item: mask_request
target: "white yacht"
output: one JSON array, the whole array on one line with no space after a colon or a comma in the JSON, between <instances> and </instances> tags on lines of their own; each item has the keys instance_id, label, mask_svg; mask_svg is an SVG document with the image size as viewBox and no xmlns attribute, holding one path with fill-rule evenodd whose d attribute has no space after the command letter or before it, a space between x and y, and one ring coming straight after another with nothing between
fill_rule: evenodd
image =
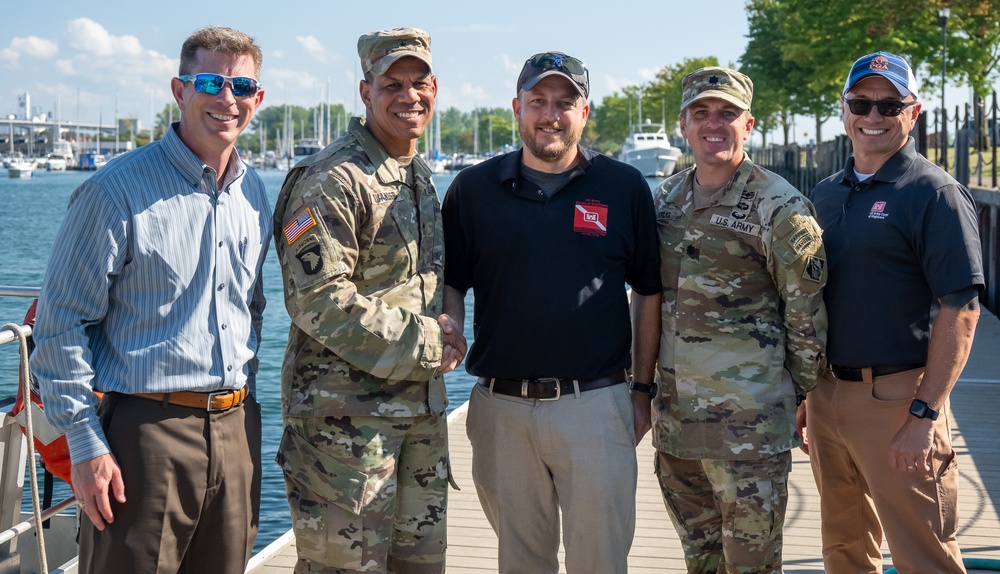
<instances>
[{"instance_id":1,"label":"white yacht","mask_svg":"<svg viewBox=\"0 0 1000 574\"><path fill-rule=\"evenodd\" d=\"M662 178L672 174L682 153L680 149L671 145L662 124L652 123L647 119L645 123L633 124L620 153L619 159L635 167L646 177Z\"/></svg>"},{"instance_id":2,"label":"white yacht","mask_svg":"<svg viewBox=\"0 0 1000 574\"><path fill-rule=\"evenodd\" d=\"M32 177L35 166L34 162L23 159L13 159L8 166L8 174L10 178L28 178Z\"/></svg>"}]
</instances>

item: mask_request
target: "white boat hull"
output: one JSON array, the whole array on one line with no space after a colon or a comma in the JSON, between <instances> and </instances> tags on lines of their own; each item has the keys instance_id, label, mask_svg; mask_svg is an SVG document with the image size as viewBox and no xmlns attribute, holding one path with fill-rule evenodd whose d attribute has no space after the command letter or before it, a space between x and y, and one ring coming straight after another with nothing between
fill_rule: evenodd
<instances>
[{"instance_id":1,"label":"white boat hull","mask_svg":"<svg viewBox=\"0 0 1000 574\"><path fill-rule=\"evenodd\" d=\"M622 153L621 160L637 169L646 177L666 177L673 174L679 158L674 151L677 148L646 148L648 149L628 150Z\"/></svg>"},{"instance_id":2,"label":"white boat hull","mask_svg":"<svg viewBox=\"0 0 1000 574\"><path fill-rule=\"evenodd\" d=\"M10 178L28 178L32 177L34 168L32 167L20 167L11 165L8 169L8 174Z\"/></svg>"}]
</instances>

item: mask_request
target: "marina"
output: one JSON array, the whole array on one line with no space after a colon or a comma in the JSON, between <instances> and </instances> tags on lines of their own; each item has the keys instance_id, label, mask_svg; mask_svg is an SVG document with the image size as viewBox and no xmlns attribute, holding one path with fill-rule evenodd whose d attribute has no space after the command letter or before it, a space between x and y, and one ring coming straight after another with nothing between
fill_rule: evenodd
<instances>
[{"instance_id":1,"label":"marina","mask_svg":"<svg viewBox=\"0 0 1000 574\"><path fill-rule=\"evenodd\" d=\"M633 124L619 154L620 160L636 168L647 178L663 178L672 175L681 156L681 150L671 145L663 124L653 123L647 119L645 123Z\"/></svg>"}]
</instances>

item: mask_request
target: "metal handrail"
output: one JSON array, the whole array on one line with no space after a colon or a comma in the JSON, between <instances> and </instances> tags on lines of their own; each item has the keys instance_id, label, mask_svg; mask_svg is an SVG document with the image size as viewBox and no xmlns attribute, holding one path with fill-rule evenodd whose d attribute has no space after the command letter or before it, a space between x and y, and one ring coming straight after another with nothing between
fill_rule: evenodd
<instances>
[{"instance_id":1,"label":"metal handrail","mask_svg":"<svg viewBox=\"0 0 1000 574\"><path fill-rule=\"evenodd\" d=\"M5 543L24 533L29 531L35 527L35 518L31 517L1 532L0 533L0 544ZM41 514L41 519L44 522L75 504L77 500L75 496L72 496L45 510Z\"/></svg>"},{"instance_id":2,"label":"metal handrail","mask_svg":"<svg viewBox=\"0 0 1000 574\"><path fill-rule=\"evenodd\" d=\"M35 298L39 296L40 288L36 287L24 287L0 285L0 296ZM10 331L0 331L0 345L10 343L17 340L15 334ZM27 337L32 334L32 327L27 325L22 325L21 329Z\"/></svg>"}]
</instances>

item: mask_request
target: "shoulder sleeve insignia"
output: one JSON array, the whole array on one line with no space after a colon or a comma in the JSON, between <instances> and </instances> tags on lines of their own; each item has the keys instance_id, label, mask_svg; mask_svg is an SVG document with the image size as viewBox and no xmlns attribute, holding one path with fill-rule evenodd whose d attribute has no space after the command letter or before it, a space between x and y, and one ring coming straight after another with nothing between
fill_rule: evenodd
<instances>
[{"instance_id":1,"label":"shoulder sleeve insignia","mask_svg":"<svg viewBox=\"0 0 1000 574\"><path fill-rule=\"evenodd\" d=\"M286 225L283 229L288 246L292 244L304 234L308 230L317 224L313 216L310 208L305 208L294 220Z\"/></svg>"}]
</instances>

